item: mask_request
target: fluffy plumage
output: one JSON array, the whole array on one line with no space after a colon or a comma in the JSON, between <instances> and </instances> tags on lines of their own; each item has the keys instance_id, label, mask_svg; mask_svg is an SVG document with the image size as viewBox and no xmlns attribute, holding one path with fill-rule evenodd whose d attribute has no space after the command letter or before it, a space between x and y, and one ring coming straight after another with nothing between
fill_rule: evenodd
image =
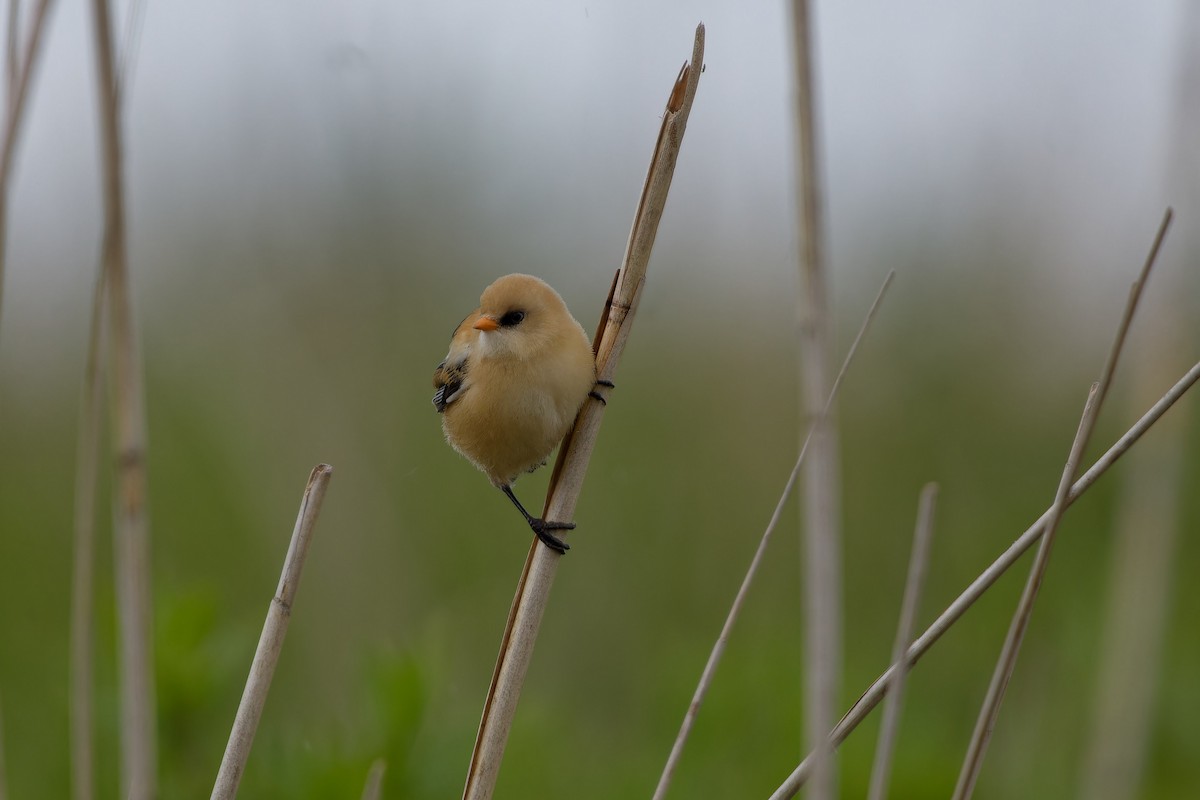
<instances>
[{"instance_id":1,"label":"fluffy plumage","mask_svg":"<svg viewBox=\"0 0 1200 800\"><path fill-rule=\"evenodd\" d=\"M572 524L545 522L528 514L510 490L518 475L541 466L569 429L596 382L594 358L587 335L554 289L534 276L515 274L501 277L484 290L478 308L463 320L453 334L448 354L435 371L433 404L442 415L443 430L449 443L487 475L492 483L510 497L542 541L560 552L568 548L547 529L568 529Z\"/></svg>"}]
</instances>

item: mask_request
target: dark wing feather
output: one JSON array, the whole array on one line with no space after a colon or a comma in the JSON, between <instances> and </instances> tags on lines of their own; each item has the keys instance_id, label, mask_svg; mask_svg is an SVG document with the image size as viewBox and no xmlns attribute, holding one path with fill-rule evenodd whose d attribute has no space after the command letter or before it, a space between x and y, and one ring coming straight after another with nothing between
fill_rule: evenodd
<instances>
[{"instance_id":1,"label":"dark wing feather","mask_svg":"<svg viewBox=\"0 0 1200 800\"><path fill-rule=\"evenodd\" d=\"M432 401L438 413L442 413L464 390L467 370L467 357L472 336L479 333L472 328L472 321L480 315L478 308L461 321L451 338L450 352L445 360L436 367L433 383L436 389Z\"/></svg>"},{"instance_id":2,"label":"dark wing feather","mask_svg":"<svg viewBox=\"0 0 1200 800\"><path fill-rule=\"evenodd\" d=\"M440 363L434 374L434 384L436 391L432 399L435 408L438 413L444 412L447 406L455 400L461 392L466 375L466 363L465 359L457 364L448 367L445 362Z\"/></svg>"}]
</instances>

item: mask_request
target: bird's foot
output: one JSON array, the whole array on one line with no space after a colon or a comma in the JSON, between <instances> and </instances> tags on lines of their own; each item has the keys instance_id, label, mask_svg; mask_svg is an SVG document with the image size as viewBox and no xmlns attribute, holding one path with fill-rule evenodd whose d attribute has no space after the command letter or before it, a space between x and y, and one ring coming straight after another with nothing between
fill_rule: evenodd
<instances>
[{"instance_id":1,"label":"bird's foot","mask_svg":"<svg viewBox=\"0 0 1200 800\"><path fill-rule=\"evenodd\" d=\"M607 405L606 399L596 391L593 390L588 392L588 396L599 401L604 405ZM611 388L615 388L615 384L611 381L603 379L596 381L596 385Z\"/></svg>"},{"instance_id":2,"label":"bird's foot","mask_svg":"<svg viewBox=\"0 0 1200 800\"><path fill-rule=\"evenodd\" d=\"M573 530L577 526L573 523L553 522L531 517L529 524L534 533L545 545L559 554L563 554L570 549L568 545L552 533L553 530Z\"/></svg>"}]
</instances>

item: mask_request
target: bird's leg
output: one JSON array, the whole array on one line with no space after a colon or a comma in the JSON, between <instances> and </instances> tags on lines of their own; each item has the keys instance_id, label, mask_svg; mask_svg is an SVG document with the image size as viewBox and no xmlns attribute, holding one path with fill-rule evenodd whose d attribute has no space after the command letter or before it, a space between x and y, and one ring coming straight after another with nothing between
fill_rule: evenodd
<instances>
[{"instance_id":1,"label":"bird's leg","mask_svg":"<svg viewBox=\"0 0 1200 800\"><path fill-rule=\"evenodd\" d=\"M599 401L604 405L607 405L605 398L594 390L588 392L589 397L593 398ZM595 383L598 385L604 386L610 388L615 388L615 384L611 381L603 379L598 379Z\"/></svg>"},{"instance_id":2,"label":"bird's leg","mask_svg":"<svg viewBox=\"0 0 1200 800\"><path fill-rule=\"evenodd\" d=\"M550 522L532 516L523 506L512 491L511 486L506 485L500 487L521 513L534 533L546 546L560 554L564 554L570 547L549 531L555 530L571 530L576 527L574 523Z\"/></svg>"}]
</instances>

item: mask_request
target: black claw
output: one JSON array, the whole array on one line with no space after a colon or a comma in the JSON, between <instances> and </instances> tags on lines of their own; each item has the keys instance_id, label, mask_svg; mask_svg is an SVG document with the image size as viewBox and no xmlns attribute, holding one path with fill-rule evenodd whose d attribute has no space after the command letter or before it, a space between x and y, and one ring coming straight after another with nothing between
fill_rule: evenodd
<instances>
[{"instance_id":1,"label":"black claw","mask_svg":"<svg viewBox=\"0 0 1200 800\"><path fill-rule=\"evenodd\" d=\"M531 518L529 522L531 529L544 544L561 555L570 549L569 545L551 533L550 530L572 530L576 527L574 523L549 522L536 518Z\"/></svg>"},{"instance_id":2,"label":"black claw","mask_svg":"<svg viewBox=\"0 0 1200 800\"><path fill-rule=\"evenodd\" d=\"M604 386L610 388L615 388L615 384L611 381L604 379L599 379L595 381L595 385L600 386ZM607 404L606 399L597 392L593 390L588 393L589 397L596 399L606 406Z\"/></svg>"}]
</instances>

